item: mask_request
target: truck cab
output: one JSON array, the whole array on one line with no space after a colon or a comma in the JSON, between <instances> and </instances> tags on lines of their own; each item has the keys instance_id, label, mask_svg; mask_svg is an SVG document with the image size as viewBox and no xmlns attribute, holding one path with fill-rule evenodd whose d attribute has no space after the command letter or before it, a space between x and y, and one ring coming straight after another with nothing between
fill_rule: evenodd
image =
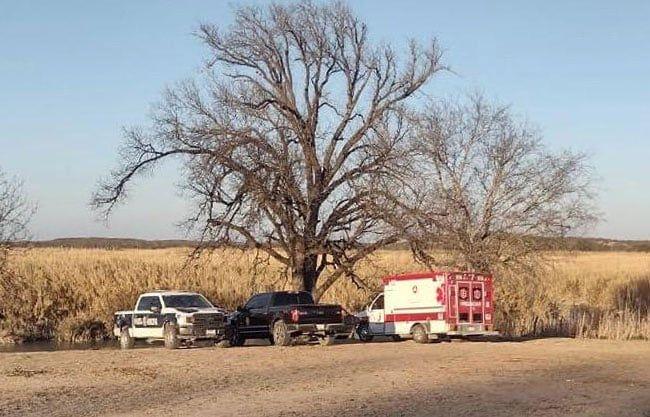
<instances>
[{"instance_id":1,"label":"truck cab","mask_svg":"<svg viewBox=\"0 0 650 417\"><path fill-rule=\"evenodd\" d=\"M140 339L153 340L163 340L166 347L173 349L185 345L191 345L198 341L205 340L219 341L225 337L226 311L213 305L201 294L183 291L155 291L140 295L132 311L117 311L114 316L114 336L119 337L121 348L126 349L133 347L135 341Z\"/></svg>"},{"instance_id":2,"label":"truck cab","mask_svg":"<svg viewBox=\"0 0 650 417\"><path fill-rule=\"evenodd\" d=\"M383 279L384 291L374 297L369 306L357 315L360 322L357 326L356 333L361 340L370 341L375 336L391 336L396 339L405 338L413 338L416 342L425 343L431 340L453 337L467 337L496 335L493 325L493 280L491 275L467 272L425 272L390 276Z\"/></svg>"}]
</instances>

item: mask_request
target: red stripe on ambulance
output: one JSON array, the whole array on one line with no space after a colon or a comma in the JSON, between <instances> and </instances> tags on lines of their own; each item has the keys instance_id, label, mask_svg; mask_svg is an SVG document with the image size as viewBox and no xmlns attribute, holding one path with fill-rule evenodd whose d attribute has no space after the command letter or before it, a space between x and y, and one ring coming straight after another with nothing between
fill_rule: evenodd
<instances>
[{"instance_id":1,"label":"red stripe on ambulance","mask_svg":"<svg viewBox=\"0 0 650 417\"><path fill-rule=\"evenodd\" d=\"M404 314L387 314L385 318L385 322L405 322L416 321L439 320L444 320L444 313L406 313Z\"/></svg>"}]
</instances>

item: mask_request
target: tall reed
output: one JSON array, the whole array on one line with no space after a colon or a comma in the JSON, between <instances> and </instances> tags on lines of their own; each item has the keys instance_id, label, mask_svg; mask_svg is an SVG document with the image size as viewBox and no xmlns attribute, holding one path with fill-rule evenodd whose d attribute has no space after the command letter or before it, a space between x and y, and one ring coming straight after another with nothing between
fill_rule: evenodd
<instances>
[{"instance_id":1,"label":"tall reed","mask_svg":"<svg viewBox=\"0 0 650 417\"><path fill-rule=\"evenodd\" d=\"M72 341L104 336L109 332L113 313L122 309L131 309L139 293L155 289L184 289L202 292L217 304L231 309L241 304L254 292L276 289L288 289L290 284L284 277L282 266L273 262L258 262L253 252L234 249L220 250L196 262L188 262L188 249L138 249L118 250L49 248L30 250L12 255L10 262L11 276L6 275L0 279L0 339L55 339ZM499 329L509 335L543 336L555 335L598 338L629 339L650 339L649 311L650 299L650 255L646 253L550 253L550 266L533 278L525 274L497 277L497 316ZM384 251L363 262L356 271L366 284L360 288L346 280L341 280L324 295L323 302L339 302L352 311L360 309L380 287L380 278L384 275L421 269L406 251Z\"/></svg>"}]
</instances>

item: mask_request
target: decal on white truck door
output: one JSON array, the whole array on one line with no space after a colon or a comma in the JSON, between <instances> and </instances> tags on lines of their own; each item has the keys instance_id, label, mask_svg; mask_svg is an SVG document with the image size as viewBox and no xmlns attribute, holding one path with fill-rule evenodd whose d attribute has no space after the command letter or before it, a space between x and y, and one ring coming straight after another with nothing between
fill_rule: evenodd
<instances>
[{"instance_id":1,"label":"decal on white truck door","mask_svg":"<svg viewBox=\"0 0 650 417\"><path fill-rule=\"evenodd\" d=\"M160 325L159 322L159 318L157 317L151 317L150 315L146 314L144 315L138 316L134 318L133 322L136 327L157 327Z\"/></svg>"}]
</instances>

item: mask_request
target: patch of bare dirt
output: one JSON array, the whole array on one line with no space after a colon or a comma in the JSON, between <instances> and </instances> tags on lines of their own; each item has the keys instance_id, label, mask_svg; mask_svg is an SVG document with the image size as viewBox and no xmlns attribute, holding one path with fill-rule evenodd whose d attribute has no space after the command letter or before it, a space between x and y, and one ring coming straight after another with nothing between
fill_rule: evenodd
<instances>
[{"instance_id":1,"label":"patch of bare dirt","mask_svg":"<svg viewBox=\"0 0 650 417\"><path fill-rule=\"evenodd\" d=\"M226 349L210 348L171 351L155 348L120 351L114 350L0 354L0 416L100 416L182 415L187 416L443 416L621 416L650 417L650 342L583 341L564 339L547 339L525 342L416 344L409 341L397 343L347 344L330 347L304 346L285 348L258 346Z\"/></svg>"}]
</instances>

